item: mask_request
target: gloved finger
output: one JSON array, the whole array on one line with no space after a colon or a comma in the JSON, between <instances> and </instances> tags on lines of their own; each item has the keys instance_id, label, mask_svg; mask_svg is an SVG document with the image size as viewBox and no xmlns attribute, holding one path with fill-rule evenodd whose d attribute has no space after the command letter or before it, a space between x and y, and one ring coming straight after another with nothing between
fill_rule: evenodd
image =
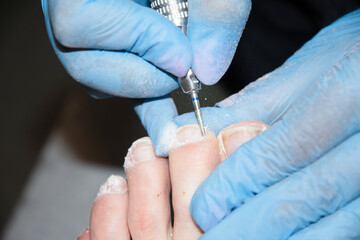
<instances>
[{"instance_id":1,"label":"gloved finger","mask_svg":"<svg viewBox=\"0 0 360 240\"><path fill-rule=\"evenodd\" d=\"M172 198L174 213L174 221L173 240L194 240L201 236L202 232L195 224L192 219L190 213L190 204L192 196L196 189L200 184L220 162L216 137L212 132L207 131L206 136L202 136L198 125L187 125L178 129L173 146L170 151L169 158L170 173L172 186Z\"/></svg>"},{"instance_id":2,"label":"gloved finger","mask_svg":"<svg viewBox=\"0 0 360 240\"><path fill-rule=\"evenodd\" d=\"M55 39L62 45L69 48L94 49L131 52L138 57L150 62L161 69L180 77L185 75L191 64L192 60L192 55L191 46L182 32L167 19L151 9L140 5L130 0L93 1L89 2L84 1L64 0L42 0L45 15L47 15L47 28L50 34L55 36ZM122 65L117 65L118 68L125 68L128 66ZM53 39L52 43L56 49L55 42Z\"/></svg>"},{"instance_id":3,"label":"gloved finger","mask_svg":"<svg viewBox=\"0 0 360 240\"><path fill-rule=\"evenodd\" d=\"M280 67L274 71L262 77L249 85L238 93L233 95L216 105L216 108L204 109L203 110L205 124L216 134L223 128L238 121L253 120L261 121L271 125L280 119L293 105L299 98L303 96L316 79L320 78L322 74L326 72L334 66L355 49L360 31L360 9L345 16L322 30L312 39L302 47ZM186 114L178 117L175 121L179 126L197 123L193 114Z\"/></svg>"},{"instance_id":4,"label":"gloved finger","mask_svg":"<svg viewBox=\"0 0 360 240\"><path fill-rule=\"evenodd\" d=\"M239 40L248 18L251 7L251 0L225 0L221 1L209 0L189 0L188 38L190 41L194 52L193 69L200 81L207 85L214 84L223 76L230 64L235 53Z\"/></svg>"},{"instance_id":5,"label":"gloved finger","mask_svg":"<svg viewBox=\"0 0 360 240\"><path fill-rule=\"evenodd\" d=\"M319 221L322 217L327 216L342 208L352 201L360 196L360 166L359 162L360 150L358 147L360 143L360 133L348 139L319 160L298 172L293 174L286 179L270 187L265 191L257 195L235 210L219 224L209 231L201 238L202 240L219 239L246 239L261 240L269 239L269 235L273 239L288 239L291 235L315 222Z\"/></svg>"},{"instance_id":6,"label":"gloved finger","mask_svg":"<svg viewBox=\"0 0 360 240\"><path fill-rule=\"evenodd\" d=\"M289 240L322 240L320 239L336 240L340 239L345 240L360 239L360 197L346 206L329 216L324 218L304 229L298 232L289 238Z\"/></svg>"},{"instance_id":7,"label":"gloved finger","mask_svg":"<svg viewBox=\"0 0 360 240\"><path fill-rule=\"evenodd\" d=\"M151 139L155 149L156 155L160 157L167 157L174 138L177 130L177 125L173 121L177 114L177 110L172 98L168 96L165 97L152 99L147 99L144 101L137 101L135 108L135 110L139 117L143 125L147 131Z\"/></svg>"},{"instance_id":8,"label":"gloved finger","mask_svg":"<svg viewBox=\"0 0 360 240\"><path fill-rule=\"evenodd\" d=\"M172 91L178 87L177 81L167 73L161 71L153 65L141 58L131 53L123 52L104 51L96 50L79 50L81 51L57 52L58 56L62 59L62 63L67 71L75 80L88 87L109 95L134 98L157 97L162 96Z\"/></svg>"},{"instance_id":9,"label":"gloved finger","mask_svg":"<svg viewBox=\"0 0 360 240\"><path fill-rule=\"evenodd\" d=\"M78 240L90 240L90 235L88 227L87 229L85 229L77 239Z\"/></svg>"},{"instance_id":10,"label":"gloved finger","mask_svg":"<svg viewBox=\"0 0 360 240\"><path fill-rule=\"evenodd\" d=\"M132 239L135 240L141 239L142 240L150 239L167 240L171 239L171 229L170 204L169 200L170 196L170 180L168 159L157 157L149 137L144 137L134 142L129 150L125 160L124 166L128 182L129 194L129 199L128 222Z\"/></svg>"},{"instance_id":11,"label":"gloved finger","mask_svg":"<svg viewBox=\"0 0 360 240\"><path fill-rule=\"evenodd\" d=\"M88 87L84 85L81 85L82 87L87 93L88 94L92 97L96 99L104 99L113 97L113 96L99 91L95 89Z\"/></svg>"},{"instance_id":12,"label":"gloved finger","mask_svg":"<svg viewBox=\"0 0 360 240\"><path fill-rule=\"evenodd\" d=\"M115 175L109 177L105 183L101 186L97 197L92 208L90 220L90 239L112 240L113 239L130 240L130 236L127 221L128 199L128 190L126 180L120 176L113 176Z\"/></svg>"},{"instance_id":13,"label":"gloved finger","mask_svg":"<svg viewBox=\"0 0 360 240\"><path fill-rule=\"evenodd\" d=\"M201 186L194 196L192 207L193 217L204 230L208 230L230 213L232 209L239 206L250 197L313 162L360 129L360 118L358 109L360 108L359 84L357 82L360 77L360 71L358 71L358 62L360 62L360 44L356 48L317 81L306 96L302 98L284 115L282 119L256 138L243 145L217 168ZM215 213L211 209L220 209ZM333 98L327 96L337 96Z\"/></svg>"}]
</instances>

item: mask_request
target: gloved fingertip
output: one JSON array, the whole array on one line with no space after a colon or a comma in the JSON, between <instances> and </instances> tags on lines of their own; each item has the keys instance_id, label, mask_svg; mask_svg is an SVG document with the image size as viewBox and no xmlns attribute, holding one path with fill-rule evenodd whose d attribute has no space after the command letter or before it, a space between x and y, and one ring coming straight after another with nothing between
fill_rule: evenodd
<instances>
[{"instance_id":1,"label":"gloved fingertip","mask_svg":"<svg viewBox=\"0 0 360 240\"><path fill-rule=\"evenodd\" d=\"M220 80L224 73L217 73L210 70L194 67L195 68L193 68L196 75L200 81L202 83L205 85L210 86L215 84Z\"/></svg>"},{"instance_id":2,"label":"gloved fingertip","mask_svg":"<svg viewBox=\"0 0 360 240\"><path fill-rule=\"evenodd\" d=\"M108 94L94 89L86 86L84 85L82 85L82 88L92 97L96 99L105 99L113 97L113 96Z\"/></svg>"},{"instance_id":3,"label":"gloved fingertip","mask_svg":"<svg viewBox=\"0 0 360 240\"><path fill-rule=\"evenodd\" d=\"M206 219L206 216L204 216L203 211L201 211L199 207L202 205L199 205L199 198L198 189L194 194L191 201L190 206L190 212L193 219L197 226L201 228L205 233L206 231L206 224L204 224L204 220Z\"/></svg>"},{"instance_id":4,"label":"gloved fingertip","mask_svg":"<svg viewBox=\"0 0 360 240\"><path fill-rule=\"evenodd\" d=\"M161 97L163 98L148 99L141 103L139 103L135 106L135 110L148 133L151 139L154 146L156 155L160 157L167 157L171 146L177 131L177 125L172 121L177 115L177 110L172 98L168 97Z\"/></svg>"},{"instance_id":5,"label":"gloved fingertip","mask_svg":"<svg viewBox=\"0 0 360 240\"><path fill-rule=\"evenodd\" d=\"M160 132L155 132L153 133L158 135L154 136L151 136L152 135L150 132L150 136L153 140L154 144L155 152L158 157L168 157L170 149L172 145L175 138L178 127L177 126L174 122L169 122L169 124L168 124L161 129Z\"/></svg>"},{"instance_id":6,"label":"gloved fingertip","mask_svg":"<svg viewBox=\"0 0 360 240\"><path fill-rule=\"evenodd\" d=\"M205 232L209 231L211 229L222 219L223 219L224 214L222 210L220 211L221 218L218 217L219 213L218 212L219 209L213 204L208 201L209 200L209 196L204 194L204 187L206 187L203 182L199 187L194 194L190 205L190 212L193 219L196 224Z\"/></svg>"},{"instance_id":7,"label":"gloved fingertip","mask_svg":"<svg viewBox=\"0 0 360 240\"><path fill-rule=\"evenodd\" d=\"M189 16L188 37L192 46L194 58L192 67L195 73L201 82L207 85L214 85L224 75L232 60L249 15L251 7L251 0L231 1L215 1L204 4L202 1L193 1L189 2Z\"/></svg>"},{"instance_id":8,"label":"gloved fingertip","mask_svg":"<svg viewBox=\"0 0 360 240\"><path fill-rule=\"evenodd\" d=\"M197 191L196 191L193 196L190 204L190 212L193 219L196 225L199 226L204 232L204 228L203 230L201 226L202 225L201 223L201 219L202 219L198 211L196 210L198 209L197 206L197 202L196 195Z\"/></svg>"},{"instance_id":9,"label":"gloved fingertip","mask_svg":"<svg viewBox=\"0 0 360 240\"><path fill-rule=\"evenodd\" d=\"M170 62L174 63L171 65L172 69L171 73L178 77L184 77L187 73L191 66L193 61L193 56L190 43L187 41L183 44L182 48L177 47L175 48L177 52L175 52L173 56L179 56L178 58L172 57Z\"/></svg>"},{"instance_id":10,"label":"gloved fingertip","mask_svg":"<svg viewBox=\"0 0 360 240\"><path fill-rule=\"evenodd\" d=\"M202 35L189 37L191 41L194 53L194 57L193 61L192 66L194 72L201 82L207 85L212 85L218 82L225 73L230 65L234 56L237 46L237 44L240 38L240 33L234 33L230 31L234 29L227 29L225 28L221 30L217 29L215 34L213 29L209 28L208 31L211 33L205 33Z\"/></svg>"},{"instance_id":11,"label":"gloved fingertip","mask_svg":"<svg viewBox=\"0 0 360 240\"><path fill-rule=\"evenodd\" d=\"M166 45L164 42L161 51L162 55L159 55L159 49L155 47L147 52L143 57L149 61L150 61L163 70L172 74L177 77L184 77L192 65L193 57L191 46L187 39L181 42L175 41L171 42Z\"/></svg>"},{"instance_id":12,"label":"gloved fingertip","mask_svg":"<svg viewBox=\"0 0 360 240\"><path fill-rule=\"evenodd\" d=\"M146 33L148 41L142 44L147 44L152 47L146 48L146 51L140 53L140 56L149 61L159 68L176 76L181 77L185 76L192 64L193 59L192 46L183 32L170 21L160 14L156 13L157 14L148 14L149 19L145 22L155 22L159 25L149 27L144 30ZM140 43L141 49L145 49Z\"/></svg>"}]
</instances>

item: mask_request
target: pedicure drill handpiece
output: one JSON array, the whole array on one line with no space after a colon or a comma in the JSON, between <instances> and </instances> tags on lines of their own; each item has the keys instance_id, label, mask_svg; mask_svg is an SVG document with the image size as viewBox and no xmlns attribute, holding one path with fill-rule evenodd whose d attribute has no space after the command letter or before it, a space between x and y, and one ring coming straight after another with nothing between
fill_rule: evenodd
<instances>
[{"instance_id":1,"label":"pedicure drill handpiece","mask_svg":"<svg viewBox=\"0 0 360 240\"><path fill-rule=\"evenodd\" d=\"M151 4L151 8L155 10L160 13L166 17L182 30L185 35L187 34L188 14L188 4L187 0L150 0ZM200 104L198 96L198 93L201 89L201 84L191 69L190 69L185 77L183 77L178 80L183 92L190 95L191 97L195 112L196 117L203 136L205 136L206 133L200 108Z\"/></svg>"}]
</instances>

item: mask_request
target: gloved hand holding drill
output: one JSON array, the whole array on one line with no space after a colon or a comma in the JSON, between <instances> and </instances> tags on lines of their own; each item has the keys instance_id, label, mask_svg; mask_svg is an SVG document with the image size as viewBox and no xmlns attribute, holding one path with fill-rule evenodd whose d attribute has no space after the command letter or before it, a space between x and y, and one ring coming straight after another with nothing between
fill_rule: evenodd
<instances>
[{"instance_id":1,"label":"gloved hand holding drill","mask_svg":"<svg viewBox=\"0 0 360 240\"><path fill-rule=\"evenodd\" d=\"M194 195L191 210L195 222L206 232L201 239L355 239L360 237L359 225L360 185L359 139L360 121L360 9L343 17L321 31L280 67L214 107L202 109L205 124L216 134L227 125L244 120L258 120L272 125L267 131L240 147L215 169ZM250 1L211 1L199 0L189 1L189 17L188 38L160 14L129 0L115 1L72 1L49 0L42 2L50 38L57 54L67 70L76 80L100 92L117 96L149 98L135 107L152 140L157 154L163 156L167 154L178 126L197 122L192 113L178 117L173 101L167 97L152 99L165 95L178 86L170 74L181 77L191 67L204 84L214 84L228 68L250 11Z\"/></svg>"},{"instance_id":2,"label":"gloved hand holding drill","mask_svg":"<svg viewBox=\"0 0 360 240\"><path fill-rule=\"evenodd\" d=\"M201 239L336 239L355 239L360 237L360 197L360 80L360 9L341 18L321 31L290 58L279 68L248 86L242 91L219 103L216 107L203 109L203 115L209 127L214 133L218 133L223 127L238 121L250 119L267 123L272 126L265 132L241 147L216 169L195 193L192 203L192 216L196 222L206 233ZM191 115L187 114L176 118L177 124L181 125L195 122Z\"/></svg>"},{"instance_id":3,"label":"gloved hand holding drill","mask_svg":"<svg viewBox=\"0 0 360 240\"><path fill-rule=\"evenodd\" d=\"M42 0L42 4L47 28L50 40L57 55L67 71L73 78L88 88L90 93L95 96L111 95L132 98L147 98L146 102L140 101L136 108L137 112L154 143L158 156L164 156L168 155L170 138L174 137L177 128L172 120L177 115L177 111L171 98L165 97L159 99L155 98L164 96L179 87L174 77L183 77L191 67L201 82L205 84L215 84L225 72L229 66L248 17L250 10L250 1L206 1L198 0L189 2L188 38L175 25L160 14L148 7L150 1L112 0L89 1L77 0Z\"/></svg>"}]
</instances>

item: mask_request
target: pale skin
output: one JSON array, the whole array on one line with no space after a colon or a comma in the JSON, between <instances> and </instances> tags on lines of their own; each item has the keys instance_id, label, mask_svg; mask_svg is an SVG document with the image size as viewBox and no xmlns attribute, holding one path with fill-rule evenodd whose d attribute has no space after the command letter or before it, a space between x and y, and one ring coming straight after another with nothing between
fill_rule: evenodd
<instances>
[{"instance_id":1,"label":"pale skin","mask_svg":"<svg viewBox=\"0 0 360 240\"><path fill-rule=\"evenodd\" d=\"M213 170L219 164L235 151L240 146L268 128L266 124L255 121L244 121L229 126L222 130L217 137L212 132L208 131L206 137L201 136L197 125L190 125L184 126L179 129L172 149L169 154L169 159L157 157L149 138L143 138L134 142L127 155L125 165L127 180L119 176L111 176L101 188L98 196L93 205L90 220L90 229L85 230L77 240L153 240L178 240L182 239L191 240L197 239L203 234L193 221L190 214L190 205L191 199L198 186ZM172 188L172 202L174 214L174 224L171 223L170 194Z\"/></svg>"}]
</instances>

